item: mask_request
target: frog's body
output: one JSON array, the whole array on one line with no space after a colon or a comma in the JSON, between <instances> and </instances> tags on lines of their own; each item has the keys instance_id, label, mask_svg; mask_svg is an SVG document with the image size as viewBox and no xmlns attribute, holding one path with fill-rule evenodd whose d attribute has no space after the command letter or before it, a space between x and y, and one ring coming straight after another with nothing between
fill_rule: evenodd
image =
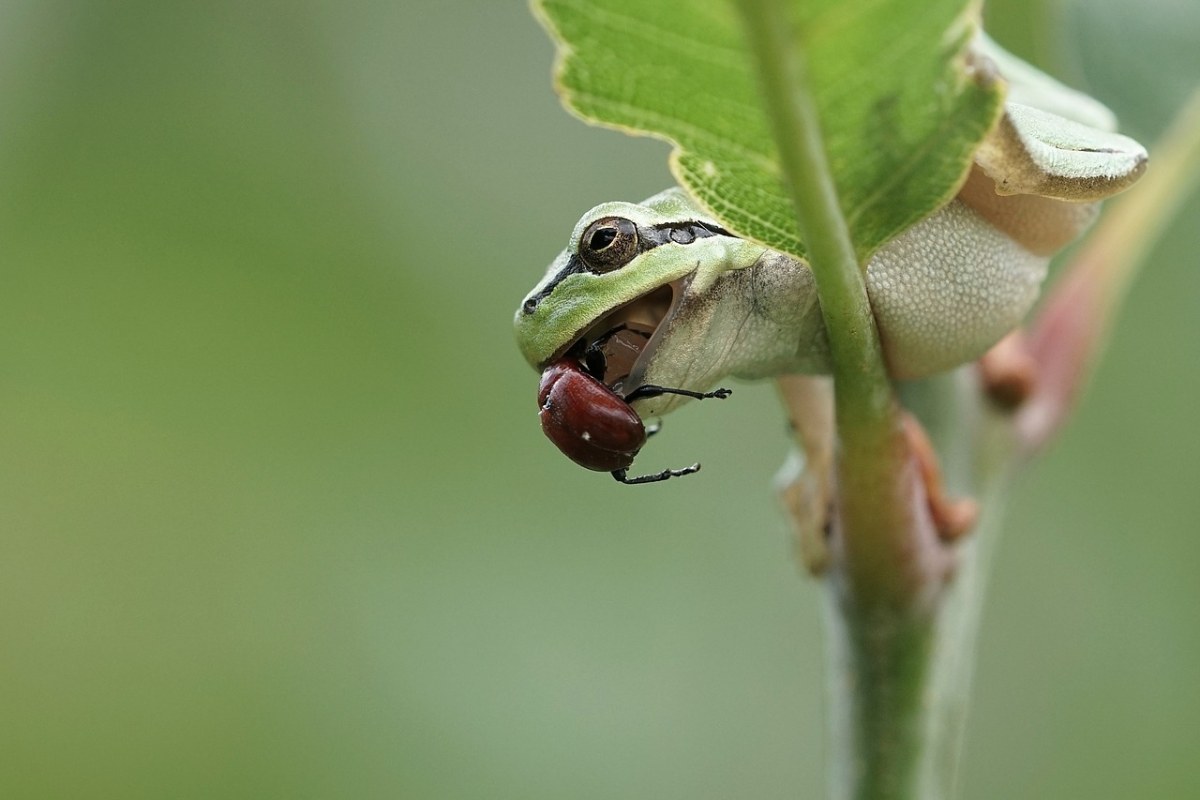
<instances>
[{"instance_id":1,"label":"frog's body","mask_svg":"<svg viewBox=\"0 0 1200 800\"><path fill-rule=\"evenodd\" d=\"M1000 123L979 148L974 164L955 198L878 249L865 266L865 283L891 376L900 379L927 376L973 360L1018 326L1037 298L1050 258L1091 224L1100 200L1131 185L1143 172L1147 155L1138 143L1112 132L1116 122L1104 106L1051 80L981 38L978 46L1010 79L1009 101ZM564 250L516 313L517 338L526 360L540 370L580 343L589 344L620 325L633 323L653 333L627 372L603 378L627 391L647 383L706 391L727 375L744 378L830 372L830 357L812 273L806 262L736 236L676 188L641 203L606 203L583 215ZM681 401L676 396L641 399L633 406L643 417L667 412Z\"/></svg>"},{"instance_id":2,"label":"frog's body","mask_svg":"<svg viewBox=\"0 0 1200 800\"><path fill-rule=\"evenodd\" d=\"M559 277L575 253L568 249L529 297L536 298L557 281L550 293L542 297L534 313L518 312L517 326L539 325L540 333L525 354L538 367L582 334L584 325L567 323L558 337L544 336L551 319L588 307L573 296L564 293L559 314L537 314L574 280L580 285L625 282L640 286L639 276L678 284L672 310L656 345L674 351L662 354L651 375L649 360L632 376L645 382L708 388L726 374L749 379L788 373L828 373L829 353L811 271L805 262L721 232L712 237L683 244L667 242L641 254L618 273ZM995 227L964 202L957 199L880 249L867 265L866 283L892 374L903 379L931 374L975 358L1016 326L1036 299L1049 257L1031 252ZM673 188L638 205L608 203L585 214L572 241L577 251L579 233L595 220L616 215L635 220L640 227L660 226L686 219L720 227ZM585 325L597 321L583 316Z\"/></svg>"},{"instance_id":3,"label":"frog's body","mask_svg":"<svg viewBox=\"0 0 1200 800\"><path fill-rule=\"evenodd\" d=\"M891 374L898 378L920 377L948 369L976 358L1018 325L1037 299L1050 256L1035 254L990 224L979 212L957 199L883 246L871 259L866 270L866 285Z\"/></svg>"}]
</instances>

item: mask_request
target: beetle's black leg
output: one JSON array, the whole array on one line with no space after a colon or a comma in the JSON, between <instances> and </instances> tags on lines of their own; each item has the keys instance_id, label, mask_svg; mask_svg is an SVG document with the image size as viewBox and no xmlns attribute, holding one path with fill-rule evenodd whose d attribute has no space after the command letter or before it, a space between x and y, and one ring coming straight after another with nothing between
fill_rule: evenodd
<instances>
[{"instance_id":1,"label":"beetle's black leg","mask_svg":"<svg viewBox=\"0 0 1200 800\"><path fill-rule=\"evenodd\" d=\"M610 330L600 337L595 340L589 345L589 349L595 348L599 349L617 334L628 329L627 324L623 323Z\"/></svg>"},{"instance_id":2,"label":"beetle's black leg","mask_svg":"<svg viewBox=\"0 0 1200 800\"><path fill-rule=\"evenodd\" d=\"M607 360L602 350L598 347L593 346L588 348L584 354L584 365L587 372L598 380L602 380L602 378L607 369Z\"/></svg>"},{"instance_id":3,"label":"beetle's black leg","mask_svg":"<svg viewBox=\"0 0 1200 800\"><path fill-rule=\"evenodd\" d=\"M623 322L589 344L583 354L583 358L587 371L599 380L607 370L606 359L603 350L608 341L618 334L628 330L647 339L651 338L650 334L640 331L635 331Z\"/></svg>"},{"instance_id":4,"label":"beetle's black leg","mask_svg":"<svg viewBox=\"0 0 1200 800\"><path fill-rule=\"evenodd\" d=\"M722 388L709 392L704 393L681 389L676 389L652 385L643 385L632 391L623 398L627 404L639 399L660 396L664 394L675 394L690 397L696 399L706 399L710 398L723 399L731 395L732 389Z\"/></svg>"},{"instance_id":5,"label":"beetle's black leg","mask_svg":"<svg viewBox=\"0 0 1200 800\"><path fill-rule=\"evenodd\" d=\"M625 323L621 323L595 340L589 345L589 349L594 348L600 348L616 335L624 331L630 331L635 334L647 339L651 338L651 333L639 330L632 329Z\"/></svg>"},{"instance_id":6,"label":"beetle's black leg","mask_svg":"<svg viewBox=\"0 0 1200 800\"><path fill-rule=\"evenodd\" d=\"M678 477L695 473L700 470L701 465L697 463L689 467L677 470L668 469L658 473L631 478L626 477L627 470L623 468L615 470L611 473L616 480L627 485L633 485L651 483L663 481L673 477Z\"/></svg>"}]
</instances>

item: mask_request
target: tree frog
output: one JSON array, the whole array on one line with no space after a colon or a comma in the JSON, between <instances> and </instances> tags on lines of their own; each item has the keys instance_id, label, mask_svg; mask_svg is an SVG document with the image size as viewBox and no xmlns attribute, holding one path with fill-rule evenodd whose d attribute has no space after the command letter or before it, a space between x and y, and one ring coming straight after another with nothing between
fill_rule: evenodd
<instances>
[{"instance_id":1,"label":"tree frog","mask_svg":"<svg viewBox=\"0 0 1200 800\"><path fill-rule=\"evenodd\" d=\"M515 318L517 340L524 358L539 371L600 343L609 358L595 379L625 397L641 418L663 415L729 376L744 379L830 372L829 349L811 271L804 261L736 235L676 187L638 203L607 202L585 213L570 235L567 246L520 305ZM865 280L890 374L898 380L924 377L976 359L1017 326L1036 300L1051 256L1085 230L1098 211L1098 201L1131 185L1145 169L1146 152L1136 141L1112 132L1116 122L1107 108L1025 65L984 38L977 47L1010 82L1005 114L981 147L957 197L880 248L865 266ZM634 394L644 385L679 388L685 393ZM616 336L618 330L636 330L637 336Z\"/></svg>"}]
</instances>

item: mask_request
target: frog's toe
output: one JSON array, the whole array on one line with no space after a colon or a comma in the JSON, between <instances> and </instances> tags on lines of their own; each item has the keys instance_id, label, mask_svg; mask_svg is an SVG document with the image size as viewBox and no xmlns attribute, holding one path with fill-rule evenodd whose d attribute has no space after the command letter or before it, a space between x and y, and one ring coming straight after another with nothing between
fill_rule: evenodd
<instances>
[{"instance_id":1,"label":"frog's toe","mask_svg":"<svg viewBox=\"0 0 1200 800\"><path fill-rule=\"evenodd\" d=\"M1022 330L1016 330L1002 339L979 359L980 375L985 393L1000 407L1010 411L1022 406L1034 390L1037 378L1037 364Z\"/></svg>"}]
</instances>

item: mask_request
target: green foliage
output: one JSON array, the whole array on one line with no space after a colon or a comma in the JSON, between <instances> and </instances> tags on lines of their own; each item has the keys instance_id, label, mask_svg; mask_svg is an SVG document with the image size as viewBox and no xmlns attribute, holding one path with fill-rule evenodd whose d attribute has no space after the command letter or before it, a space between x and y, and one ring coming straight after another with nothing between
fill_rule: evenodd
<instances>
[{"instance_id":1,"label":"green foliage","mask_svg":"<svg viewBox=\"0 0 1200 800\"><path fill-rule=\"evenodd\" d=\"M839 196L860 261L891 237L945 202L955 191L969 164L971 152L992 124L1001 104L1000 87L972 77L964 52L977 24L978 5L957 0L935 0L914 11L912 4L891 0L821 0L793 4L793 27L807 67ZM588 121L663 138L675 144L671 166L678 180L730 227L773 247L806 256L782 180L766 117L759 101L751 55L747 52L733 4L724 0L676 0L653 3L627 0L541 0L534 5L559 46L558 82L565 104Z\"/></svg>"}]
</instances>

